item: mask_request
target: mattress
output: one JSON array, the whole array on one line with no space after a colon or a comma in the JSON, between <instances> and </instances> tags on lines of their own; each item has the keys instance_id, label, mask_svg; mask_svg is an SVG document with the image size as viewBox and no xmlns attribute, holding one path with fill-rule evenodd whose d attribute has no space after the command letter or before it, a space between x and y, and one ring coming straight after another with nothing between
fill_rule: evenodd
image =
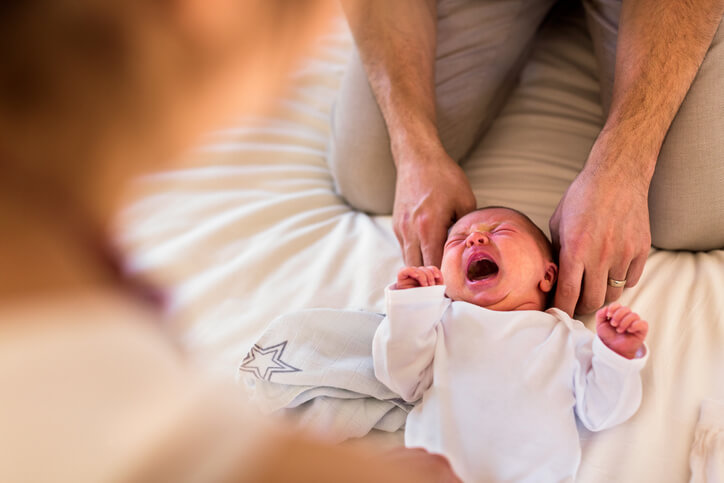
<instances>
[{"instance_id":1,"label":"mattress","mask_svg":"<svg viewBox=\"0 0 724 483\"><path fill-rule=\"evenodd\" d=\"M383 292L403 263L389 216L369 216L351 209L336 193L326 160L330 113L353 42L341 17L291 76L289 88L265 117L237 119L230 127L212 133L176 169L147 176L134 187L116 226L117 239L128 254L128 270L167 288L169 296L168 312L174 328L191 351L233 379L241 360L272 319L287 312L314 307L384 310ZM581 431L583 454L579 477L580 481L685 481L689 479L689 456L702 400L724 400L724 250L697 253L651 250L640 284L623 292L622 300L650 322L650 360L643 373L644 396L640 411L626 424L597 434ZM542 33L510 99L476 150L462 163L480 205L506 205L525 211L543 230L560 197L581 166L602 124L595 60L582 19L564 15ZM388 437L369 436L382 445ZM592 317L581 318L592 329ZM399 432L388 438L400 442Z\"/></svg>"}]
</instances>

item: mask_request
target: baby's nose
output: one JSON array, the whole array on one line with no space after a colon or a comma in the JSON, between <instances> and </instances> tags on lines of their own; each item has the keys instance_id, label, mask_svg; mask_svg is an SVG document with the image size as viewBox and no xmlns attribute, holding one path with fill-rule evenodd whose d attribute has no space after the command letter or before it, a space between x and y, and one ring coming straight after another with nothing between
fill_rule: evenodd
<instances>
[{"instance_id":1,"label":"baby's nose","mask_svg":"<svg viewBox=\"0 0 724 483\"><path fill-rule=\"evenodd\" d=\"M466 240L466 246L471 247L477 244L482 245L488 244L489 240L487 232L483 232L475 231L468 236Z\"/></svg>"}]
</instances>

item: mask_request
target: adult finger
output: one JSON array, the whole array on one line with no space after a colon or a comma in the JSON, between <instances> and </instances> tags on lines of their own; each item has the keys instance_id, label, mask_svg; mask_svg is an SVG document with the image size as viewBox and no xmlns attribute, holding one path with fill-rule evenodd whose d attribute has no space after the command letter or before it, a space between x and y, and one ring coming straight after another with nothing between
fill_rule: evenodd
<instances>
[{"instance_id":1,"label":"adult finger","mask_svg":"<svg viewBox=\"0 0 724 483\"><path fill-rule=\"evenodd\" d=\"M586 267L584 271L583 282L578 304L576 308L576 313L588 314L593 312L602 306L605 300L606 293L607 269L602 267L590 268Z\"/></svg>"},{"instance_id":2,"label":"adult finger","mask_svg":"<svg viewBox=\"0 0 724 483\"><path fill-rule=\"evenodd\" d=\"M411 230L409 225L403 222L404 217L399 220L393 213L393 230L399 244L404 262L406 266L421 266L421 257L419 254L415 257L415 249L416 243L415 232ZM417 251L419 252L419 247Z\"/></svg>"},{"instance_id":3,"label":"adult finger","mask_svg":"<svg viewBox=\"0 0 724 483\"><path fill-rule=\"evenodd\" d=\"M583 264L566 255L563 251L561 254L559 268L559 278L554 299L554 306L565 312L572 317L579 297L584 269Z\"/></svg>"},{"instance_id":4,"label":"adult finger","mask_svg":"<svg viewBox=\"0 0 724 483\"><path fill-rule=\"evenodd\" d=\"M447 228L442 225L430 226L430 230L423 231L421 226L421 248L423 263L425 265L433 265L439 268L441 263L444 244L447 237Z\"/></svg>"},{"instance_id":5,"label":"adult finger","mask_svg":"<svg viewBox=\"0 0 724 483\"><path fill-rule=\"evenodd\" d=\"M554 250L560 252L560 239L559 235L560 219L560 203L554 212L549 221L549 231L551 235L551 240Z\"/></svg>"},{"instance_id":6,"label":"adult finger","mask_svg":"<svg viewBox=\"0 0 724 483\"><path fill-rule=\"evenodd\" d=\"M402 241L401 245L403 253L403 257L404 261L407 266L419 266L423 265L422 260L422 255L420 251L419 240L415 237L405 237Z\"/></svg>"},{"instance_id":7,"label":"adult finger","mask_svg":"<svg viewBox=\"0 0 724 483\"><path fill-rule=\"evenodd\" d=\"M645 264L648 258L648 251L647 251L634 258L629 266L628 271L626 277L626 287L632 287L636 285L640 279L644 269Z\"/></svg>"},{"instance_id":8,"label":"adult finger","mask_svg":"<svg viewBox=\"0 0 724 483\"><path fill-rule=\"evenodd\" d=\"M606 281L606 285L605 302L608 303L619 299L623 292L623 287L614 287L609 283L609 279L620 281L626 281L626 286L628 286L628 273L630 269L631 260L626 260L625 263L619 264L615 267L610 268Z\"/></svg>"}]
</instances>

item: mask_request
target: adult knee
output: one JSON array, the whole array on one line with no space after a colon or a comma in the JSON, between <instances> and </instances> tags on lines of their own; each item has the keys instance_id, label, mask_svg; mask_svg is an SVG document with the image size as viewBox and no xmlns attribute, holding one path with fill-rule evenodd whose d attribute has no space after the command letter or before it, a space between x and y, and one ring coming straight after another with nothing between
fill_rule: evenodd
<instances>
[{"instance_id":1,"label":"adult knee","mask_svg":"<svg viewBox=\"0 0 724 483\"><path fill-rule=\"evenodd\" d=\"M724 129L724 115L718 105L720 97L722 76L724 72L724 25L723 21L697 74L668 132L660 153L649 196L652 242L655 247L673 250L703 251L724 248L724 191L721 186L724 175L724 139L720 136Z\"/></svg>"},{"instance_id":2,"label":"adult knee","mask_svg":"<svg viewBox=\"0 0 724 483\"><path fill-rule=\"evenodd\" d=\"M655 203L656 207L650 206L651 230L652 244L655 248L669 250L706 251L724 248L724 200L720 200L718 207L698 207L690 206L688 211L684 211L659 202Z\"/></svg>"},{"instance_id":3,"label":"adult knee","mask_svg":"<svg viewBox=\"0 0 724 483\"><path fill-rule=\"evenodd\" d=\"M350 140L350 135L340 136L331 135L328 153L328 162L334 181L336 191L353 209L375 215L391 215L394 200L395 182L395 170L389 154L375 153L372 146L363 147ZM379 162L381 156L388 162L384 163Z\"/></svg>"},{"instance_id":4,"label":"adult knee","mask_svg":"<svg viewBox=\"0 0 724 483\"><path fill-rule=\"evenodd\" d=\"M649 205L652 245L657 248L671 250L704 251L724 248L724 192L721 188L721 181L724 177L724 165L721 161L721 155L709 149L700 149L698 153L690 152L689 160L679 155L674 159L665 152L661 156L651 184L649 195Z\"/></svg>"}]
</instances>

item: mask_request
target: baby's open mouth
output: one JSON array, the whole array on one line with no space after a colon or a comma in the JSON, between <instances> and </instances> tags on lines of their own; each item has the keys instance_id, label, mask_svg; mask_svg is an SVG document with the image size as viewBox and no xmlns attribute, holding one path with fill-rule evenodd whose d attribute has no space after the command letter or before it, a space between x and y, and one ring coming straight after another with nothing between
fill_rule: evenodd
<instances>
[{"instance_id":1,"label":"baby's open mouth","mask_svg":"<svg viewBox=\"0 0 724 483\"><path fill-rule=\"evenodd\" d=\"M468 266L467 271L467 278L471 281L478 281L495 276L498 272L499 269L497 264L491 260L482 258L484 259L473 260Z\"/></svg>"}]
</instances>

